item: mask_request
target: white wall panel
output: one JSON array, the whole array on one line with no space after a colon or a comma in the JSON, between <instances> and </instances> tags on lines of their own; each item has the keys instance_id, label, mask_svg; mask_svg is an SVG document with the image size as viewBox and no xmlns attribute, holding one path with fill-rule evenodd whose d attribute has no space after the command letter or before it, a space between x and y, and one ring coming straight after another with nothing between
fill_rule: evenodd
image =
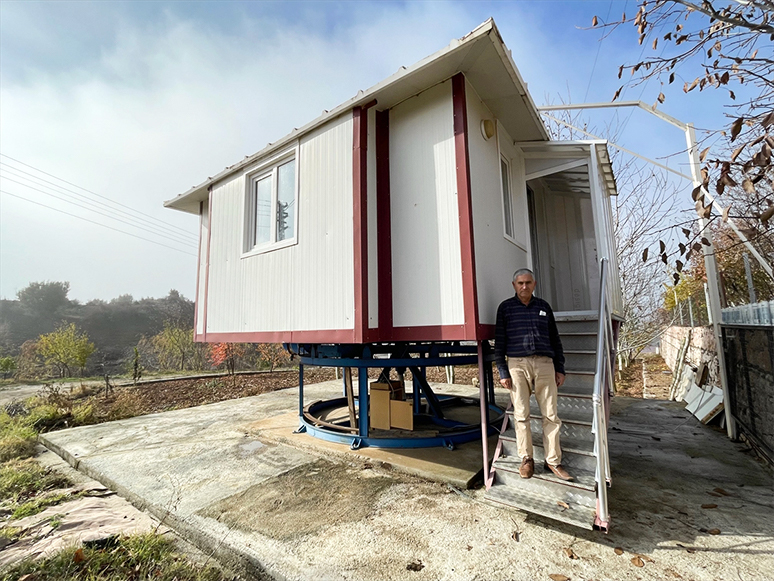
<instances>
[{"instance_id":1,"label":"white wall panel","mask_svg":"<svg viewBox=\"0 0 774 581\"><path fill-rule=\"evenodd\" d=\"M352 184L352 114L346 114L331 121L302 139L298 152L299 179L297 244L276 250L243 257L243 225L245 218L245 173L217 186L212 193L212 229L209 277L208 333L215 333L352 329L354 322L354 295Z\"/></svg>"},{"instance_id":2,"label":"white wall panel","mask_svg":"<svg viewBox=\"0 0 774 581\"><path fill-rule=\"evenodd\" d=\"M376 173L376 160L375 117L376 109L372 107L368 112L367 170L367 212L368 250L368 313L369 319L368 324L369 328L378 328L378 253L377 220Z\"/></svg>"},{"instance_id":3,"label":"white wall panel","mask_svg":"<svg viewBox=\"0 0 774 581\"><path fill-rule=\"evenodd\" d=\"M197 326L195 330L195 334L204 334L205 290L206 284L209 236L209 208L207 202L201 203L200 226L199 263L197 285L197 296L195 297Z\"/></svg>"},{"instance_id":4,"label":"white wall panel","mask_svg":"<svg viewBox=\"0 0 774 581\"><path fill-rule=\"evenodd\" d=\"M458 210L451 82L445 81L394 107L390 112L390 162L393 295L393 319L395 327L430 325L458 325L464 322Z\"/></svg>"},{"instance_id":5,"label":"white wall panel","mask_svg":"<svg viewBox=\"0 0 774 581\"><path fill-rule=\"evenodd\" d=\"M503 206L500 172L500 155L498 151L498 138L502 144L512 144L513 140L499 124L498 135L486 140L480 130L481 120L486 119L497 121L476 94L471 85L466 84L469 136L469 148L477 287L480 324L495 324L497 308L500 302L513 295L511 280L513 272L519 268L528 267L528 252L504 237ZM526 192L522 168L522 161L512 146L504 153L510 162L514 236L527 249L529 238Z\"/></svg>"}]
</instances>

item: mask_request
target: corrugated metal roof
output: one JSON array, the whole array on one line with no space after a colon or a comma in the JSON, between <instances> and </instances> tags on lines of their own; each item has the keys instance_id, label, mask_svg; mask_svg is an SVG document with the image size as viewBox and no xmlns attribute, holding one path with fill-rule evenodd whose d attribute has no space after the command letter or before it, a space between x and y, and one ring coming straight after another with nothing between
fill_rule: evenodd
<instances>
[{"instance_id":1,"label":"corrugated metal roof","mask_svg":"<svg viewBox=\"0 0 774 581\"><path fill-rule=\"evenodd\" d=\"M210 185L235 173L348 110L376 99L378 110L386 110L434 85L462 72L473 86L480 97L511 135L519 135L522 141L547 141L549 137L534 103L492 18L463 37L453 41L445 48L409 67L402 67L398 72L333 109L254 154L233 165L182 194L163 203L167 207L198 214L200 201L207 200Z\"/></svg>"}]
</instances>

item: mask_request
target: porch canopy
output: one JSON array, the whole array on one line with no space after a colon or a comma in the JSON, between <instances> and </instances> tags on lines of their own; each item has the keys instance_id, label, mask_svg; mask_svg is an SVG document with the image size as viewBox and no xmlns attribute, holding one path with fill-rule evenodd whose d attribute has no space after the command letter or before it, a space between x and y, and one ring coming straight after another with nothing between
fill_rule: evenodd
<instances>
[{"instance_id":1,"label":"porch canopy","mask_svg":"<svg viewBox=\"0 0 774 581\"><path fill-rule=\"evenodd\" d=\"M607 146L607 141L603 140L575 141L520 142L515 144L523 153L526 181L541 179L543 184L554 194L576 196L590 198L592 208L594 233L596 241L596 265L603 258L610 260L611 272L618 272L613 215L609 198L617 195L617 187ZM608 299L612 312L619 317L624 316L620 280L612 276L607 287Z\"/></svg>"}]
</instances>

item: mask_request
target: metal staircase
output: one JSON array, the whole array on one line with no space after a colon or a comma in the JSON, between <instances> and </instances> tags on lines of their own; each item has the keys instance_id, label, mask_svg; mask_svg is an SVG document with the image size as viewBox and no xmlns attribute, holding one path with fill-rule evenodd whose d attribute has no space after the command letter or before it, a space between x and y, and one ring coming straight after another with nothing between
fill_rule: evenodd
<instances>
[{"instance_id":1,"label":"metal staircase","mask_svg":"<svg viewBox=\"0 0 774 581\"><path fill-rule=\"evenodd\" d=\"M533 395L531 399L531 423L533 438L535 473L531 479L522 479L519 475L520 462L511 408L506 414L488 478L486 498L495 503L519 509L585 528L608 529L607 492L610 476L607 442L607 424L612 383L614 338L605 292L601 292L600 311L555 313L565 353L566 381L559 389L558 414L562 422L561 431L562 463L574 477L574 482L563 481L544 468L544 456L541 414ZM601 286L605 290L606 261L602 261Z\"/></svg>"}]
</instances>

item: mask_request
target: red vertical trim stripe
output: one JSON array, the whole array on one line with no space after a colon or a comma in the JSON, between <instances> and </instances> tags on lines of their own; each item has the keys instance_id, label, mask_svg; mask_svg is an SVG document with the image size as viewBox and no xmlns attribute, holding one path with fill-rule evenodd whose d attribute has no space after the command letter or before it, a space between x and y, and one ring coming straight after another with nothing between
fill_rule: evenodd
<instances>
[{"instance_id":1,"label":"red vertical trim stripe","mask_svg":"<svg viewBox=\"0 0 774 581\"><path fill-rule=\"evenodd\" d=\"M470 340L478 339L478 324L479 320L476 281L475 276L475 249L474 244L469 154L465 77L461 72L452 78L452 85L454 120L454 136L459 215L464 313L465 339Z\"/></svg>"},{"instance_id":2,"label":"red vertical trim stripe","mask_svg":"<svg viewBox=\"0 0 774 581\"><path fill-rule=\"evenodd\" d=\"M376 112L375 130L376 156L377 222L378 292L378 337L391 341L393 332L393 303L391 223L390 178L389 143L389 110Z\"/></svg>"}]
</instances>

